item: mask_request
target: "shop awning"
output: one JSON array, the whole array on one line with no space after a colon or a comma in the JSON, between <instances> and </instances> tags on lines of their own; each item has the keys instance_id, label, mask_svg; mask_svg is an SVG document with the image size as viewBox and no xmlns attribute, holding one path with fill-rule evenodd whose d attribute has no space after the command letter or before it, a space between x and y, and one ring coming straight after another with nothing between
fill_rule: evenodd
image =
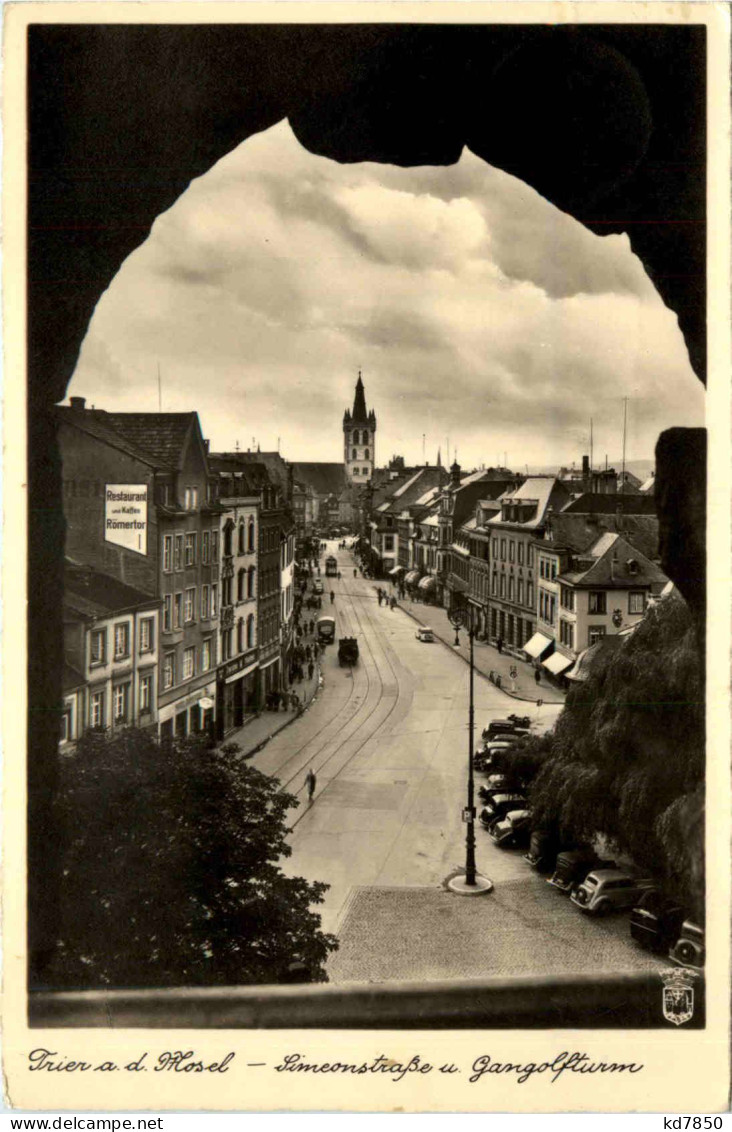
<instances>
[{"instance_id":1,"label":"shop awning","mask_svg":"<svg viewBox=\"0 0 732 1132\"><path fill-rule=\"evenodd\" d=\"M388 572L391 577L396 577L406 569L402 566L396 566Z\"/></svg>"},{"instance_id":2,"label":"shop awning","mask_svg":"<svg viewBox=\"0 0 732 1132\"><path fill-rule=\"evenodd\" d=\"M535 659L540 658L553 644L554 640L538 632L533 635L531 639L522 646L523 650L530 656Z\"/></svg>"},{"instance_id":3,"label":"shop awning","mask_svg":"<svg viewBox=\"0 0 732 1132\"><path fill-rule=\"evenodd\" d=\"M554 675L559 675L567 669L573 667L574 663L573 658L569 658L556 651L542 662L542 666Z\"/></svg>"},{"instance_id":4,"label":"shop awning","mask_svg":"<svg viewBox=\"0 0 732 1132\"><path fill-rule=\"evenodd\" d=\"M420 570L412 570L407 573L405 579L405 583L408 585L415 585L419 580L420 574Z\"/></svg>"},{"instance_id":5,"label":"shop awning","mask_svg":"<svg viewBox=\"0 0 732 1132\"><path fill-rule=\"evenodd\" d=\"M469 584L455 574L451 574L449 585L454 592L461 593L467 593L469 590Z\"/></svg>"},{"instance_id":6,"label":"shop awning","mask_svg":"<svg viewBox=\"0 0 732 1132\"><path fill-rule=\"evenodd\" d=\"M435 577L430 575L427 575L418 582L418 590L425 592L434 590L437 586L437 581Z\"/></svg>"}]
</instances>

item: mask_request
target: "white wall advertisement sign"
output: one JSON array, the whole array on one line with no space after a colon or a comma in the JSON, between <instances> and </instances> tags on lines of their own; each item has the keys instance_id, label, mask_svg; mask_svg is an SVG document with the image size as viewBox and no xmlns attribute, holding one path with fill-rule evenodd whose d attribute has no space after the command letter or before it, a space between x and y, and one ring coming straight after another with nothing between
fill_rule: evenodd
<instances>
[{"instance_id":1,"label":"white wall advertisement sign","mask_svg":"<svg viewBox=\"0 0 732 1132\"><path fill-rule=\"evenodd\" d=\"M104 536L106 541L140 554L147 554L148 488L147 484L107 484L105 488L105 525Z\"/></svg>"}]
</instances>

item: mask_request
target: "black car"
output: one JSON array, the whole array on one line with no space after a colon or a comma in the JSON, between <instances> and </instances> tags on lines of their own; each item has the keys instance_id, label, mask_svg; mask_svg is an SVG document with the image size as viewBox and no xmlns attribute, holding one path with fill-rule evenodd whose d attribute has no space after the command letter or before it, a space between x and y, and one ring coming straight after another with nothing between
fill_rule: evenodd
<instances>
[{"instance_id":1,"label":"black car","mask_svg":"<svg viewBox=\"0 0 732 1132\"><path fill-rule=\"evenodd\" d=\"M526 797L523 793L515 792L508 793L502 792L493 795L481 812L480 817L481 826L489 830L493 822L503 817L508 811L526 807L527 803Z\"/></svg>"},{"instance_id":2,"label":"black car","mask_svg":"<svg viewBox=\"0 0 732 1132\"><path fill-rule=\"evenodd\" d=\"M657 952L665 952L678 940L681 928L685 918L685 910L675 901L670 899L657 890L649 890L632 910L630 918L630 933L632 938L644 948Z\"/></svg>"},{"instance_id":3,"label":"black car","mask_svg":"<svg viewBox=\"0 0 732 1132\"><path fill-rule=\"evenodd\" d=\"M531 834L529 849L524 858L537 872L546 872L555 868L559 844L555 834L545 829L536 829Z\"/></svg>"},{"instance_id":4,"label":"black car","mask_svg":"<svg viewBox=\"0 0 732 1132\"><path fill-rule=\"evenodd\" d=\"M600 859L590 846L586 846L567 850L563 850L558 854L554 872L547 882L567 894L576 886L582 883L591 870L603 868L615 868L615 861Z\"/></svg>"},{"instance_id":5,"label":"black car","mask_svg":"<svg viewBox=\"0 0 732 1132\"><path fill-rule=\"evenodd\" d=\"M669 952L669 958L679 966L700 970L704 967L705 959L705 937L704 928L691 920L685 920L681 927L679 937Z\"/></svg>"},{"instance_id":6,"label":"black car","mask_svg":"<svg viewBox=\"0 0 732 1132\"><path fill-rule=\"evenodd\" d=\"M517 808L509 811L501 818L493 822L489 830L490 835L494 842L502 848L509 848L527 844L531 831L531 814L529 810L522 808Z\"/></svg>"}]
</instances>

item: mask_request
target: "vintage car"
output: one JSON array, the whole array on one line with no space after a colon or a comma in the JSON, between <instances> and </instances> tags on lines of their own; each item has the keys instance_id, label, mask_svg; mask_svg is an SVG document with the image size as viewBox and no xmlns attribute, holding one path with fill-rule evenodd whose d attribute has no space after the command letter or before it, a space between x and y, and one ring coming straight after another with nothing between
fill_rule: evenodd
<instances>
[{"instance_id":1,"label":"vintage car","mask_svg":"<svg viewBox=\"0 0 732 1132\"><path fill-rule=\"evenodd\" d=\"M316 580L313 584L312 588L312 592L315 594L322 595L324 592L324 586L322 580Z\"/></svg>"},{"instance_id":2,"label":"vintage car","mask_svg":"<svg viewBox=\"0 0 732 1132\"><path fill-rule=\"evenodd\" d=\"M555 868L558 848L558 840L554 833L545 829L534 829L531 834L529 849L524 858L536 872L545 872Z\"/></svg>"},{"instance_id":3,"label":"vintage car","mask_svg":"<svg viewBox=\"0 0 732 1132\"><path fill-rule=\"evenodd\" d=\"M653 889L644 893L637 905L632 909L630 919L630 933L632 938L644 948L656 952L666 952L678 940L686 912L675 900L670 899L659 891Z\"/></svg>"},{"instance_id":4,"label":"vintage car","mask_svg":"<svg viewBox=\"0 0 732 1132\"><path fill-rule=\"evenodd\" d=\"M340 666L353 665L357 663L359 655L358 640L354 637L344 637L339 640L338 657Z\"/></svg>"},{"instance_id":5,"label":"vintage car","mask_svg":"<svg viewBox=\"0 0 732 1132\"><path fill-rule=\"evenodd\" d=\"M558 852L554 873L547 881L562 892L567 893L571 891L573 887L582 882L587 874L594 868L614 867L614 861L600 859L590 845L571 849L564 849Z\"/></svg>"},{"instance_id":6,"label":"vintage car","mask_svg":"<svg viewBox=\"0 0 732 1132\"><path fill-rule=\"evenodd\" d=\"M416 632L416 637L419 641L426 642L434 642L434 634L432 629L427 626L420 626Z\"/></svg>"},{"instance_id":7,"label":"vintage car","mask_svg":"<svg viewBox=\"0 0 732 1132\"><path fill-rule=\"evenodd\" d=\"M682 925L679 938L669 952L669 958L679 966L700 970L704 967L705 959L705 936L703 927L690 920L685 920Z\"/></svg>"},{"instance_id":8,"label":"vintage car","mask_svg":"<svg viewBox=\"0 0 732 1132\"><path fill-rule=\"evenodd\" d=\"M334 616L322 615L317 620L317 625L316 629L318 640L326 644L333 642L335 638L335 632L336 624Z\"/></svg>"},{"instance_id":9,"label":"vintage car","mask_svg":"<svg viewBox=\"0 0 732 1132\"><path fill-rule=\"evenodd\" d=\"M525 808L518 808L507 812L502 818L492 824L489 830L491 838L502 848L516 847L529 841L531 830L531 812Z\"/></svg>"},{"instance_id":10,"label":"vintage car","mask_svg":"<svg viewBox=\"0 0 732 1132\"><path fill-rule=\"evenodd\" d=\"M637 876L624 869L616 868L593 868L573 890L570 895L571 901L584 912L595 915L604 915L626 908L632 908L642 894L657 887L657 881L649 876Z\"/></svg>"},{"instance_id":11,"label":"vintage car","mask_svg":"<svg viewBox=\"0 0 732 1132\"><path fill-rule=\"evenodd\" d=\"M492 796L481 811L479 819L482 826L488 830L495 821L501 818L509 811L525 807L527 803L526 796L519 792L512 792L508 793L500 792Z\"/></svg>"}]
</instances>

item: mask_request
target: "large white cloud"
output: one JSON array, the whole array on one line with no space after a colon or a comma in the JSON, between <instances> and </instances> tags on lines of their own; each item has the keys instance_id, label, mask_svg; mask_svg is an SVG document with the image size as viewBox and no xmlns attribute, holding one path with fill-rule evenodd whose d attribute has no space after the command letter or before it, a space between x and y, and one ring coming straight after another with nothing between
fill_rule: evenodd
<instances>
[{"instance_id":1,"label":"large white cloud","mask_svg":"<svg viewBox=\"0 0 732 1132\"><path fill-rule=\"evenodd\" d=\"M421 459L424 432L430 457L449 434L464 466L493 461L506 450L516 465L577 460L586 446L589 417L595 418L596 451L619 452L623 397L629 399L629 458L650 457L659 430L672 424L702 424L704 400L672 313L663 306L624 236L596 237L523 184L465 152L455 167L405 169L368 163L342 166L304 151L284 123L250 139L198 180L155 225L147 242L125 262L94 316L70 390L110 409L157 409L157 369L161 366L164 409L197 409L214 449L259 443L297 459L340 459L342 410L351 402L357 367L363 368L369 406L377 411L379 459L401 450L409 462Z\"/></svg>"}]
</instances>

